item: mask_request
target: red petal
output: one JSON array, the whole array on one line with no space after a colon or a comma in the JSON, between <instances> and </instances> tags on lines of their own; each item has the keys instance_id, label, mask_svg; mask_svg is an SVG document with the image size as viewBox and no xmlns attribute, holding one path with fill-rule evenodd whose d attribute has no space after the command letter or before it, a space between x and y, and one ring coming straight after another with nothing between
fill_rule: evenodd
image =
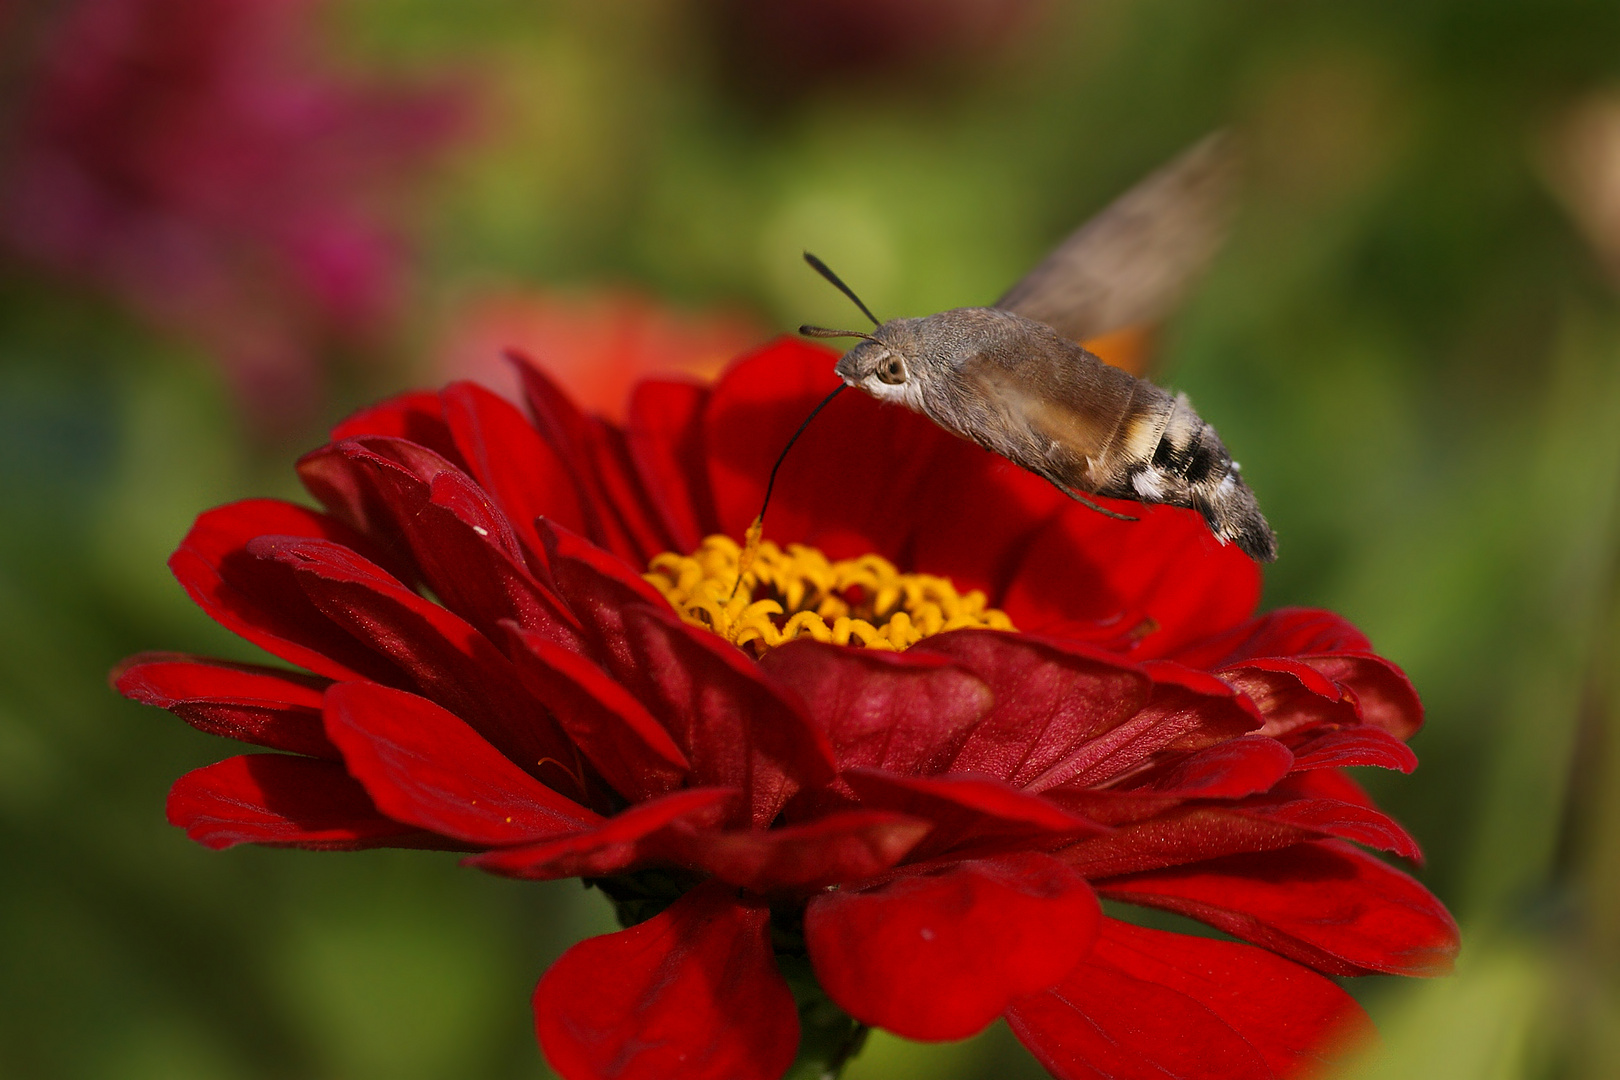
<instances>
[{"instance_id":1,"label":"red petal","mask_svg":"<svg viewBox=\"0 0 1620 1080\"><path fill-rule=\"evenodd\" d=\"M1341 841L1315 841L1278 851L1230 857L1182 868L1112 879L1098 883L1098 890L1112 898L1177 911L1330 974L1352 975L1373 972L1431 976L1449 971L1458 946L1457 926L1441 903L1413 879Z\"/></svg>"},{"instance_id":2,"label":"red petal","mask_svg":"<svg viewBox=\"0 0 1620 1080\"><path fill-rule=\"evenodd\" d=\"M1006 1015L1012 1031L1056 1080L1272 1080L1274 1075L1257 1049L1211 1011L1177 991L1097 965L1083 964L1061 988L1020 1001Z\"/></svg>"},{"instance_id":3,"label":"red petal","mask_svg":"<svg viewBox=\"0 0 1620 1080\"><path fill-rule=\"evenodd\" d=\"M1343 1054L1376 1037L1369 1019L1353 998L1333 981L1265 951L1240 944L1142 928L1107 918L1089 963L1109 967L1144 981L1166 986L1201 1003L1256 1047L1279 1077L1316 1073L1334 1065Z\"/></svg>"},{"instance_id":4,"label":"red petal","mask_svg":"<svg viewBox=\"0 0 1620 1080\"><path fill-rule=\"evenodd\" d=\"M991 706L992 696L984 682L941 657L912 650L902 653L851 649L801 638L765 653L759 664L774 680L794 690L805 703L810 721L827 737L834 750L838 768L871 767L909 775L937 772L955 757L964 738Z\"/></svg>"},{"instance_id":5,"label":"red petal","mask_svg":"<svg viewBox=\"0 0 1620 1080\"><path fill-rule=\"evenodd\" d=\"M1128 616L1125 632L1140 624L1146 632L1133 637L1135 656L1167 656L1187 643L1243 621L1259 600L1260 576L1253 562L1233 545L1221 545L1194 511L1121 503L1122 509L1142 519L1133 523L1114 521L1078 504L1060 514L1037 534L1002 603L1014 623L1026 631L1039 631L1068 622L1106 622Z\"/></svg>"},{"instance_id":6,"label":"red petal","mask_svg":"<svg viewBox=\"0 0 1620 1080\"><path fill-rule=\"evenodd\" d=\"M1078 749L1060 770L1052 770L1051 777L1062 776L1064 789L1083 789L1098 785L1129 772L1162 752L1199 750L1244 735L1261 725L1250 703L1217 678L1170 663L1154 661L1143 666L1154 681L1150 699L1129 719Z\"/></svg>"},{"instance_id":7,"label":"red petal","mask_svg":"<svg viewBox=\"0 0 1620 1080\"><path fill-rule=\"evenodd\" d=\"M415 827L382 816L363 789L337 762L279 754L257 754L234 757L183 775L172 787L166 809L170 824L184 828L191 839L217 850L244 843L326 850L352 850L381 846L422 846L430 839Z\"/></svg>"},{"instance_id":8,"label":"red petal","mask_svg":"<svg viewBox=\"0 0 1620 1080\"><path fill-rule=\"evenodd\" d=\"M1223 807L1191 806L1174 808L1147 819L1119 827L1106 835L1090 838L1062 850L1057 856L1090 880L1195 863L1223 856L1288 848L1313 838L1307 829L1260 817L1243 815Z\"/></svg>"},{"instance_id":9,"label":"red petal","mask_svg":"<svg viewBox=\"0 0 1620 1080\"><path fill-rule=\"evenodd\" d=\"M739 650L713 635L687 626L668 612L640 605L623 611L632 688L662 722L691 762L695 782L743 790L748 823L761 828L771 822L789 798L800 790L821 785L832 777L832 750L805 718L796 703L786 699Z\"/></svg>"},{"instance_id":10,"label":"red petal","mask_svg":"<svg viewBox=\"0 0 1620 1080\"><path fill-rule=\"evenodd\" d=\"M511 664L482 634L455 615L412 592L345 547L323 541L263 536L251 545L253 552L295 568L297 584L327 616L390 655L409 675L423 694L456 714L513 761L532 773L544 770L549 781L584 798L583 778L578 774L572 746L521 685Z\"/></svg>"},{"instance_id":11,"label":"red petal","mask_svg":"<svg viewBox=\"0 0 1620 1080\"><path fill-rule=\"evenodd\" d=\"M1266 722L1262 730L1265 735L1277 736L1307 725L1316 723L1359 724L1354 700L1335 683L1305 663L1289 659L1269 658L1222 670L1219 674L1224 681L1249 698Z\"/></svg>"},{"instance_id":12,"label":"red petal","mask_svg":"<svg viewBox=\"0 0 1620 1080\"><path fill-rule=\"evenodd\" d=\"M639 701L587 658L508 623L506 627L512 644L508 651L526 688L552 712L558 724L614 790L634 803L678 789L690 772L690 763L670 736Z\"/></svg>"},{"instance_id":13,"label":"red petal","mask_svg":"<svg viewBox=\"0 0 1620 1080\"><path fill-rule=\"evenodd\" d=\"M1001 1014L1013 1000L1047 989L1068 974L1089 952L1101 917L1097 900L1083 879L1049 856L1028 852L964 863L936 875L900 877L868 890L823 892L811 900L805 914L805 938L817 978L832 1000L858 1020L916 1040L948 1040L972 1036Z\"/></svg>"},{"instance_id":14,"label":"red petal","mask_svg":"<svg viewBox=\"0 0 1620 1080\"><path fill-rule=\"evenodd\" d=\"M609 658L611 669L622 678L630 662L624 636L624 612L634 605L646 605L667 609L667 601L633 569L617 557L547 519L537 522L556 588L573 614L579 619L592 643Z\"/></svg>"},{"instance_id":15,"label":"red petal","mask_svg":"<svg viewBox=\"0 0 1620 1080\"><path fill-rule=\"evenodd\" d=\"M429 449L452 460L456 458L455 445L445 421L439 396L431 391L411 391L356 412L332 429L329 440L336 442L367 435L377 435L405 439Z\"/></svg>"},{"instance_id":16,"label":"red petal","mask_svg":"<svg viewBox=\"0 0 1620 1080\"><path fill-rule=\"evenodd\" d=\"M944 655L988 683L996 703L988 716L971 732L958 754L938 767L958 771L977 771L1004 779L1018 788L1044 789L1088 768L1101 747L1113 745L1098 741L1137 713L1150 699L1151 681L1132 665L1102 656L1085 646L992 631L964 630L932 637L919 643L911 652Z\"/></svg>"},{"instance_id":17,"label":"red petal","mask_svg":"<svg viewBox=\"0 0 1620 1080\"><path fill-rule=\"evenodd\" d=\"M1092 955L1053 991L1015 1004L1007 1016L1014 1031L1053 1074L1063 1080L1114 1078L1121 1080L1204 1080L1212 1078L1298 1077L1321 1070L1340 1054L1372 1036L1371 1025L1353 999L1331 981L1269 953L1242 945L1140 928L1106 918Z\"/></svg>"},{"instance_id":18,"label":"red petal","mask_svg":"<svg viewBox=\"0 0 1620 1080\"><path fill-rule=\"evenodd\" d=\"M1284 744L1264 735L1246 735L1213 745L1195 752L1173 758L1162 766L1134 776L1114 790L1133 793L1149 793L1189 798L1237 798L1269 790L1288 773L1295 759Z\"/></svg>"},{"instance_id":19,"label":"red petal","mask_svg":"<svg viewBox=\"0 0 1620 1080\"><path fill-rule=\"evenodd\" d=\"M860 810L832 813L808 823L776 829L721 832L689 832L675 847L685 863L704 869L720 879L757 893L805 892L836 884L871 878L895 866L931 830L929 821L891 812Z\"/></svg>"},{"instance_id":20,"label":"red petal","mask_svg":"<svg viewBox=\"0 0 1620 1080\"><path fill-rule=\"evenodd\" d=\"M560 459L565 473L574 483L584 526L584 535L621 558L645 566L647 556L639 551L601 485L596 466L597 449L595 443L598 437L593 419L581 413L563 391L545 375L538 365L515 351L506 354L518 369L538 432Z\"/></svg>"},{"instance_id":21,"label":"red petal","mask_svg":"<svg viewBox=\"0 0 1620 1080\"><path fill-rule=\"evenodd\" d=\"M489 629L502 619L512 619L573 648L584 647L579 626L558 600L529 574L521 544L504 514L471 478L438 456L399 440L369 438L325 447L301 459L298 470L307 487L338 515L373 534L404 539L424 580L444 605L475 624Z\"/></svg>"},{"instance_id":22,"label":"red petal","mask_svg":"<svg viewBox=\"0 0 1620 1080\"><path fill-rule=\"evenodd\" d=\"M777 970L768 937L769 909L739 903L730 889L711 882L692 891L663 913L628 930L587 940L568 950L541 979L533 1000L537 1032L549 1064L566 1080L672 1080L778 1080L795 1058L799 1036L797 1009L788 986Z\"/></svg>"},{"instance_id":23,"label":"red petal","mask_svg":"<svg viewBox=\"0 0 1620 1080\"><path fill-rule=\"evenodd\" d=\"M1421 864L1423 857L1417 842L1394 820L1373 807L1354 802L1322 798L1290 798L1284 793L1245 801L1234 810L1244 815L1289 825L1323 835L1339 837L1392 853Z\"/></svg>"},{"instance_id":24,"label":"red petal","mask_svg":"<svg viewBox=\"0 0 1620 1080\"><path fill-rule=\"evenodd\" d=\"M602 496L620 531L626 539L627 546L613 548L617 553L638 565L646 565L655 554L674 549L674 540L663 528L655 504L645 489L633 461L624 433L607 421L592 417L586 430L585 446Z\"/></svg>"},{"instance_id":25,"label":"red petal","mask_svg":"<svg viewBox=\"0 0 1620 1080\"><path fill-rule=\"evenodd\" d=\"M846 394L818 416L783 462L773 494L769 534L778 541L793 540L814 544L834 559L875 551L895 558L915 523L907 513L896 513L894 493L910 491L923 477L934 447L950 438L925 420L901 409L886 408L860 394ZM840 382L832 371L838 354L821 346L783 338L734 363L715 388L704 420L710 479L723 532L739 537L759 510L771 465L816 403Z\"/></svg>"},{"instance_id":26,"label":"red petal","mask_svg":"<svg viewBox=\"0 0 1620 1080\"><path fill-rule=\"evenodd\" d=\"M498 503L519 534L532 558L543 560L545 553L532 524L537 517L545 516L577 531L585 526L577 489L563 459L512 404L475 384L460 381L445 388L440 396L449 430L470 472Z\"/></svg>"},{"instance_id":27,"label":"red petal","mask_svg":"<svg viewBox=\"0 0 1620 1080\"><path fill-rule=\"evenodd\" d=\"M991 852L1039 839L1047 842L1103 831L1096 823L1069 813L1040 796L1022 791L993 778L964 776L908 777L872 769L851 769L842 774L863 805L896 811L934 823L930 835L911 853L913 861L944 855Z\"/></svg>"},{"instance_id":28,"label":"red petal","mask_svg":"<svg viewBox=\"0 0 1620 1080\"><path fill-rule=\"evenodd\" d=\"M680 552L693 552L704 537L720 530L708 478L702 419L710 394L707 388L687 383L653 380L638 383L630 398L627 431L629 453L662 524Z\"/></svg>"},{"instance_id":29,"label":"red petal","mask_svg":"<svg viewBox=\"0 0 1620 1080\"><path fill-rule=\"evenodd\" d=\"M676 823L703 829L717 825L726 815L739 793L727 789L694 787L629 807L594 829L553 840L499 849L470 857L463 862L485 870L514 877L538 880L612 875L652 862L670 862L674 851L669 828Z\"/></svg>"},{"instance_id":30,"label":"red petal","mask_svg":"<svg viewBox=\"0 0 1620 1080\"><path fill-rule=\"evenodd\" d=\"M596 814L546 787L510 761L458 717L422 697L366 683L342 683L327 690L325 719L328 735L342 751L348 770L366 789L377 806L389 816L472 844L495 845L531 842L594 828L601 820Z\"/></svg>"},{"instance_id":31,"label":"red petal","mask_svg":"<svg viewBox=\"0 0 1620 1080\"><path fill-rule=\"evenodd\" d=\"M1266 657L1284 657L1345 651L1368 652L1372 648L1366 637L1350 623L1335 613L1319 609L1281 608L1267 613L1225 632L1184 648L1176 654L1176 659L1190 666L1209 668L1225 667L1247 660Z\"/></svg>"},{"instance_id":32,"label":"red petal","mask_svg":"<svg viewBox=\"0 0 1620 1080\"><path fill-rule=\"evenodd\" d=\"M329 680L290 671L170 653L145 653L125 660L113 674L116 689L126 697L169 710L204 732L258 745L317 757L338 758L338 752L326 738L321 721L322 693Z\"/></svg>"},{"instance_id":33,"label":"red petal","mask_svg":"<svg viewBox=\"0 0 1620 1080\"><path fill-rule=\"evenodd\" d=\"M256 499L229 504L201 514L168 563L171 570L190 596L211 618L233 632L285 660L334 679L366 678L398 684L399 670L327 618L301 593L289 568L251 556L245 548L252 539L267 534L321 538L350 546L367 547L358 534L329 516L278 500Z\"/></svg>"},{"instance_id":34,"label":"red petal","mask_svg":"<svg viewBox=\"0 0 1620 1080\"><path fill-rule=\"evenodd\" d=\"M1399 739L1408 739L1422 726L1423 708L1414 688L1401 670L1384 658L1369 653L1364 655L1342 654L1308 656L1301 658L1305 663L1331 678L1354 695L1363 723L1382 729Z\"/></svg>"},{"instance_id":35,"label":"red petal","mask_svg":"<svg viewBox=\"0 0 1620 1080\"><path fill-rule=\"evenodd\" d=\"M1417 766L1417 756L1404 744L1388 733L1378 728L1359 726L1345 729L1308 730L1300 733L1291 743L1296 770L1310 770L1344 766L1375 766L1411 773Z\"/></svg>"}]
</instances>

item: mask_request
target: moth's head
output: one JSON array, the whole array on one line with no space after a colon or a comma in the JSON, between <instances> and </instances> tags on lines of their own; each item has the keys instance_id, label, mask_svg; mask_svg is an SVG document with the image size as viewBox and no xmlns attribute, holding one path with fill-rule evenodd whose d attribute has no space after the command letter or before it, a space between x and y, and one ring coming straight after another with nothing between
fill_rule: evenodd
<instances>
[{"instance_id":1,"label":"moth's head","mask_svg":"<svg viewBox=\"0 0 1620 1080\"><path fill-rule=\"evenodd\" d=\"M849 385L882 399L899 399L915 389L914 383L919 374L918 359L920 355L914 325L919 319L896 319L879 326L870 336L844 354L837 364L836 373Z\"/></svg>"}]
</instances>

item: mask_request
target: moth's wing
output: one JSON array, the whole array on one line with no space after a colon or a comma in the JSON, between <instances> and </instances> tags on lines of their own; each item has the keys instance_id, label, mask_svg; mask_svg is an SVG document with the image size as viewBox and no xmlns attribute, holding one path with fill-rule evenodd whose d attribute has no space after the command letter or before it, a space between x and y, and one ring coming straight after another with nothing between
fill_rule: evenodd
<instances>
[{"instance_id":1,"label":"moth's wing","mask_svg":"<svg viewBox=\"0 0 1620 1080\"><path fill-rule=\"evenodd\" d=\"M1082 342L1120 329L1155 322L1172 309L1190 282L1209 262L1226 233L1237 184L1236 156L1229 137L1219 132L1208 136L1133 187L1080 228L993 305L1049 325L1071 340Z\"/></svg>"},{"instance_id":2,"label":"moth's wing","mask_svg":"<svg viewBox=\"0 0 1620 1080\"><path fill-rule=\"evenodd\" d=\"M975 401L992 411L986 422L1008 437L1004 445L994 445L975 434L968 436L1067 489L1094 491L1100 478L1093 474L1093 463L1104 458L1134 395L1135 379L1090 354L1053 339L1049 349L1027 341L1023 347L991 347L962 361L956 373Z\"/></svg>"}]
</instances>

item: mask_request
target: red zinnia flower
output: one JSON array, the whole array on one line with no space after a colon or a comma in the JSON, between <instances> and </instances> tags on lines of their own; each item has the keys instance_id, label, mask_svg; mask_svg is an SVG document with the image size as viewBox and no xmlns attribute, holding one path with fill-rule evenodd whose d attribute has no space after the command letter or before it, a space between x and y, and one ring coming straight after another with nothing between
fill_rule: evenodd
<instances>
[{"instance_id":1,"label":"red zinnia flower","mask_svg":"<svg viewBox=\"0 0 1620 1080\"><path fill-rule=\"evenodd\" d=\"M403 396L351 417L298 470L325 512L262 499L204 513L170 562L181 583L214 619L305 672L162 654L134 658L116 676L124 694L169 708L200 728L285 752L234 757L182 777L170 795L169 818L202 843L344 848L390 845L472 850L468 863L520 878L588 877L613 898L628 929L576 945L541 979L534 1001L541 1046L563 1076L776 1078L793 1062L803 1028L834 1063L867 1024L923 1040L968 1037L1000 1015L1057 1077L1259 1077L1297 1075L1366 1030L1365 1015L1327 975L1443 972L1457 947L1456 925L1428 891L1355 844L1417 858L1417 845L1337 768L1370 764L1409 771L1421 707L1407 679L1334 614L1292 609L1254 617L1259 573L1185 510L1148 509L1138 524L1110 520L912 414L846 394L812 426L779 477L769 536L817 547L766 548L753 585L732 598L736 543L759 504L769 466L789 433L835 382L827 350L784 341L739 362L712 388L660 381L637 386L623 428L580 413L536 368L522 366L534 420L472 383ZM1145 929L1101 915L1097 896L1180 912L1250 944Z\"/></svg>"}]
</instances>

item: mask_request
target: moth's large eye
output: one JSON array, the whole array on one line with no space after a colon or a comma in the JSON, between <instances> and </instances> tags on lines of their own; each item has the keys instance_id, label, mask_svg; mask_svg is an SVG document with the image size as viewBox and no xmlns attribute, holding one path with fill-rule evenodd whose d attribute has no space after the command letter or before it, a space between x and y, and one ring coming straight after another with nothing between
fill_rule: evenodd
<instances>
[{"instance_id":1,"label":"moth's large eye","mask_svg":"<svg viewBox=\"0 0 1620 1080\"><path fill-rule=\"evenodd\" d=\"M877 375L880 381L892 385L902 384L908 379L908 373L903 361L898 355L890 354L877 369Z\"/></svg>"}]
</instances>

